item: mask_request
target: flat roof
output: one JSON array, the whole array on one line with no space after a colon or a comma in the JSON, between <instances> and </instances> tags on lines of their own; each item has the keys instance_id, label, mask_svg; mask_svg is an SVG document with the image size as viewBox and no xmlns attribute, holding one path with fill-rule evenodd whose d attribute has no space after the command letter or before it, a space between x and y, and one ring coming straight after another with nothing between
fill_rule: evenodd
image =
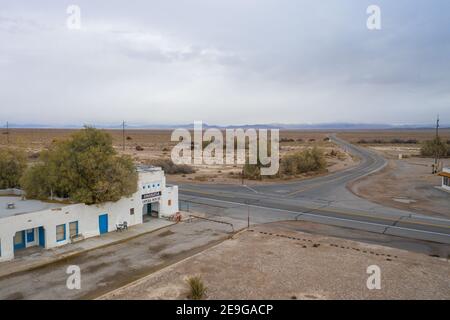
<instances>
[{"instance_id":1,"label":"flat roof","mask_svg":"<svg viewBox=\"0 0 450 320\"><path fill-rule=\"evenodd\" d=\"M437 175L444 177L450 178L450 172L441 172Z\"/></svg>"},{"instance_id":2,"label":"flat roof","mask_svg":"<svg viewBox=\"0 0 450 320\"><path fill-rule=\"evenodd\" d=\"M138 172L151 172L160 171L163 169L160 167L148 165L137 165L136 168Z\"/></svg>"},{"instance_id":3,"label":"flat roof","mask_svg":"<svg viewBox=\"0 0 450 320\"><path fill-rule=\"evenodd\" d=\"M0 219L3 218L18 215L49 209L53 208L57 208L65 206L67 204L57 203L53 203L36 200L22 200L21 196L0 196ZM8 209L8 204L14 204L14 209Z\"/></svg>"}]
</instances>

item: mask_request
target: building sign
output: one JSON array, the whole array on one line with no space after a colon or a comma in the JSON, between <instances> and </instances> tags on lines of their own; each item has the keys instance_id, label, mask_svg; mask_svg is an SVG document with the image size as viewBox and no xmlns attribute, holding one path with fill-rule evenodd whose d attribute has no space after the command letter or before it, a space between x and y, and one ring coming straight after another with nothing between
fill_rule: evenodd
<instances>
[{"instance_id":1,"label":"building sign","mask_svg":"<svg viewBox=\"0 0 450 320\"><path fill-rule=\"evenodd\" d=\"M144 194L141 195L141 199L142 199L144 204L147 203L151 203L159 201L161 196L161 191L157 191L159 192L155 192Z\"/></svg>"}]
</instances>

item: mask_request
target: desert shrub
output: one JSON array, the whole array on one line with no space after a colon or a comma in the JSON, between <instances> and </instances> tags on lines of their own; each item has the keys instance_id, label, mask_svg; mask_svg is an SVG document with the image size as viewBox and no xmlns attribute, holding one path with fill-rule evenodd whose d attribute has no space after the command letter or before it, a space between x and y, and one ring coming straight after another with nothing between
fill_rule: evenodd
<instances>
[{"instance_id":1,"label":"desert shrub","mask_svg":"<svg viewBox=\"0 0 450 320\"><path fill-rule=\"evenodd\" d=\"M203 174L205 175L199 175L194 177L194 180L197 181L204 182L209 180L213 181L216 177L217 179L217 175L209 175Z\"/></svg>"},{"instance_id":2,"label":"desert shrub","mask_svg":"<svg viewBox=\"0 0 450 320\"><path fill-rule=\"evenodd\" d=\"M435 138L435 139L423 142L420 151L422 156L427 157L433 157L437 155L439 157L443 157L450 156L450 147L443 142L440 138Z\"/></svg>"},{"instance_id":3,"label":"desert shrub","mask_svg":"<svg viewBox=\"0 0 450 320\"><path fill-rule=\"evenodd\" d=\"M127 156L119 156L113 147L111 134L90 127L86 128L75 133L68 140L54 143L49 150L41 152L38 163L27 170L21 180L21 184L28 197L33 198L46 199L53 195L60 197L67 197L74 201L91 204L109 201L117 201L123 196L133 194L137 189L137 173L132 159Z\"/></svg>"},{"instance_id":4,"label":"desert shrub","mask_svg":"<svg viewBox=\"0 0 450 320\"><path fill-rule=\"evenodd\" d=\"M34 153L30 153L28 156L28 158L32 160L36 160L39 159L40 155L40 152L32 152Z\"/></svg>"},{"instance_id":5,"label":"desert shrub","mask_svg":"<svg viewBox=\"0 0 450 320\"><path fill-rule=\"evenodd\" d=\"M326 167L326 162L325 157L323 151L315 147L314 148L294 153L294 154L287 155L281 159L280 170L280 175L286 175L291 176L304 173L320 171L324 170Z\"/></svg>"},{"instance_id":6,"label":"desert shrub","mask_svg":"<svg viewBox=\"0 0 450 320\"><path fill-rule=\"evenodd\" d=\"M128 136L127 135L126 140L130 141L128 140L132 140L132 137Z\"/></svg>"},{"instance_id":7,"label":"desert shrub","mask_svg":"<svg viewBox=\"0 0 450 320\"><path fill-rule=\"evenodd\" d=\"M363 139L361 139L357 141L357 143L362 144L382 144L386 142L380 139L373 139L369 140Z\"/></svg>"},{"instance_id":8,"label":"desert shrub","mask_svg":"<svg viewBox=\"0 0 450 320\"><path fill-rule=\"evenodd\" d=\"M6 148L7 149L0 149L0 189L15 188L20 186L20 179L27 166L26 154L18 150Z\"/></svg>"},{"instance_id":9,"label":"desert shrub","mask_svg":"<svg viewBox=\"0 0 450 320\"><path fill-rule=\"evenodd\" d=\"M304 140L301 138L299 138L295 141L299 142L303 142Z\"/></svg>"},{"instance_id":10,"label":"desert shrub","mask_svg":"<svg viewBox=\"0 0 450 320\"><path fill-rule=\"evenodd\" d=\"M165 159L161 158L159 159L155 159L148 162L147 164L160 167L163 169L166 174L188 174L195 173L195 169L192 166L184 164L178 165L174 163L171 159Z\"/></svg>"},{"instance_id":11,"label":"desert shrub","mask_svg":"<svg viewBox=\"0 0 450 320\"><path fill-rule=\"evenodd\" d=\"M359 144L416 144L420 142L416 139L404 139L394 138L389 140L377 139L371 139L367 140L365 139L361 139L356 142Z\"/></svg>"},{"instance_id":12,"label":"desert shrub","mask_svg":"<svg viewBox=\"0 0 450 320\"><path fill-rule=\"evenodd\" d=\"M291 138L281 138L279 142L294 142L295 140Z\"/></svg>"},{"instance_id":13,"label":"desert shrub","mask_svg":"<svg viewBox=\"0 0 450 320\"><path fill-rule=\"evenodd\" d=\"M416 139L408 139L402 140L404 139L393 138L395 139L391 139L390 143L395 144L417 144L418 142L418 140Z\"/></svg>"},{"instance_id":14,"label":"desert shrub","mask_svg":"<svg viewBox=\"0 0 450 320\"><path fill-rule=\"evenodd\" d=\"M138 145L134 148L138 151L142 151L145 149L139 145Z\"/></svg>"},{"instance_id":15,"label":"desert shrub","mask_svg":"<svg viewBox=\"0 0 450 320\"><path fill-rule=\"evenodd\" d=\"M187 279L186 281L189 287L189 291L188 298L194 300L200 300L204 298L206 294L207 290L207 289L202 280L199 276L195 276Z\"/></svg>"},{"instance_id":16,"label":"desert shrub","mask_svg":"<svg viewBox=\"0 0 450 320\"><path fill-rule=\"evenodd\" d=\"M259 165L257 164L252 164L246 163L243 168L243 176L245 179L249 179L254 180L261 179L261 170Z\"/></svg>"}]
</instances>

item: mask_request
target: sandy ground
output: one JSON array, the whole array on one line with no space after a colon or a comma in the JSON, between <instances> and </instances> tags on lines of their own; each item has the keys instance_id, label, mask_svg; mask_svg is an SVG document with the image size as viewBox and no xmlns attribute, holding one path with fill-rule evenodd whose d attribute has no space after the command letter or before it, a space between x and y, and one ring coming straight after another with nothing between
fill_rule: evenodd
<instances>
[{"instance_id":1,"label":"sandy ground","mask_svg":"<svg viewBox=\"0 0 450 320\"><path fill-rule=\"evenodd\" d=\"M383 149L376 148L376 150L382 152L386 157L390 159L386 168L375 174L371 175L352 184L350 188L354 193L371 201L388 206L420 213L450 218L450 193L435 188L441 185L441 177L431 174L434 159L414 157L398 160L398 153L406 154L407 150L403 149L383 147ZM444 166L450 166L450 159L443 159L442 161Z\"/></svg>"},{"instance_id":2,"label":"sandy ground","mask_svg":"<svg viewBox=\"0 0 450 320\"><path fill-rule=\"evenodd\" d=\"M448 260L381 246L289 230L279 225L268 224L255 227L249 231L244 231L233 238L144 278L132 284L107 294L102 299L186 299L188 292L186 278L196 275L201 277L207 288L207 299L450 299L450 265ZM369 290L366 285L368 277L367 268L372 265L380 266L381 273L381 289Z\"/></svg>"},{"instance_id":3,"label":"sandy ground","mask_svg":"<svg viewBox=\"0 0 450 320\"><path fill-rule=\"evenodd\" d=\"M416 139L419 143L428 140L432 140L435 136L435 129L394 129L392 130L342 130L337 133L339 137L352 143L357 143L360 139L369 140L373 140L375 139L384 141L389 142L393 139L402 139L400 140ZM450 139L450 128L441 128L439 132L441 137L445 141Z\"/></svg>"}]
</instances>

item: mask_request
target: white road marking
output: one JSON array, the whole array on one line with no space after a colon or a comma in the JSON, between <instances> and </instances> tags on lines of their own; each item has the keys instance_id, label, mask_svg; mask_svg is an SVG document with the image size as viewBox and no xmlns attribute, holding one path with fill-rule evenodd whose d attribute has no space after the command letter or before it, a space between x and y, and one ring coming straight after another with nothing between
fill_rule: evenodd
<instances>
[{"instance_id":1,"label":"white road marking","mask_svg":"<svg viewBox=\"0 0 450 320\"><path fill-rule=\"evenodd\" d=\"M384 228L388 227L388 229L396 229L416 232L437 235L442 236L450 238L450 235L438 232L416 229L408 228L377 223L350 219L346 218L340 218L331 216L309 213L299 212L283 209L273 208L261 206L256 205L248 204L249 207L277 211L295 214L297 215L301 214L302 215L335 220L370 225ZM223 200L207 198L203 197L195 197L198 199L203 199L213 201L237 205L236 204L243 206L248 206L242 203Z\"/></svg>"}]
</instances>

